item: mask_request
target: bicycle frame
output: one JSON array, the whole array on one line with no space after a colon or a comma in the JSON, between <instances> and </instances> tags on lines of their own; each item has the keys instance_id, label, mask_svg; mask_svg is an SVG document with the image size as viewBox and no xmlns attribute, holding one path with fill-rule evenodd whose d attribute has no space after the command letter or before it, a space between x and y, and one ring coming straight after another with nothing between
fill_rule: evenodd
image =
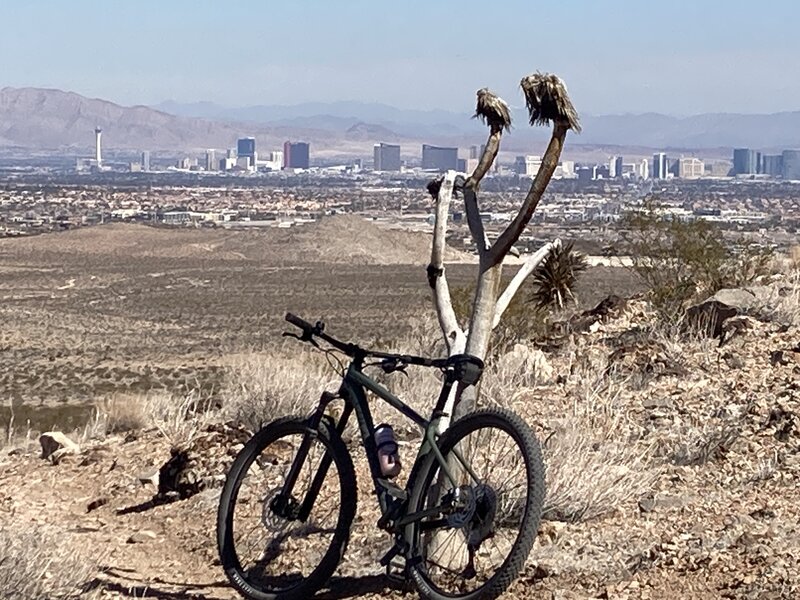
<instances>
[{"instance_id":1,"label":"bicycle frame","mask_svg":"<svg viewBox=\"0 0 800 600\"><path fill-rule=\"evenodd\" d=\"M392 509L396 508L391 491L397 492L398 488L386 480L381 473L374 437L375 427L367 397L367 389L423 429L424 436L414 464L418 464L428 452L433 452L444 474L455 487L455 479L436 442L439 419L449 416L442 410L456 380L452 373L447 372L439 397L430 419L426 419L378 382L363 373L363 358L354 358L347 369L337 393L323 392L316 410L309 417L308 435L303 441L284 484L281 497L289 498L311 444L311 436L315 436L322 421L326 417L325 411L329 404L338 399L344 400L344 409L337 423L331 423L339 434L343 433L351 414L355 412L368 461L382 515L381 522L386 522L392 515ZM323 457L316 475L296 515L299 520L305 521L308 517L332 462L332 458L327 452ZM405 515L400 525L430 516L426 513L418 515ZM467 470L472 470L457 453L457 458ZM413 483L413 473L409 478L409 484Z\"/></svg>"}]
</instances>

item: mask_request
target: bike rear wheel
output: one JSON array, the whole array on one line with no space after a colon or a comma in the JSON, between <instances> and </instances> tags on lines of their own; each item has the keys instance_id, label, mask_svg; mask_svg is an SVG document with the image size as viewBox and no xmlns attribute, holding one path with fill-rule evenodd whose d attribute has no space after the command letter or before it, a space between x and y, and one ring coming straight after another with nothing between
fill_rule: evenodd
<instances>
[{"instance_id":1,"label":"bike rear wheel","mask_svg":"<svg viewBox=\"0 0 800 600\"><path fill-rule=\"evenodd\" d=\"M221 563L231 583L243 596L256 600L299 600L309 598L328 581L342 558L356 510L356 482L352 461L338 433L323 421L318 431L311 431L306 420L286 418L266 426L251 438L236 458L229 472L221 495L217 523L217 539ZM308 492L317 488L316 496ZM287 486L288 478L295 481Z\"/></svg>"},{"instance_id":2,"label":"bike rear wheel","mask_svg":"<svg viewBox=\"0 0 800 600\"><path fill-rule=\"evenodd\" d=\"M449 481L432 452L426 456L414 483L408 507L408 516L426 511L426 518L410 522L404 534L410 545L409 563L411 575L422 596L429 599L487 600L496 598L506 590L522 569L537 535L545 492L544 467L539 444L529 426L514 413L501 409L487 409L471 413L454 423L440 439L438 445L455 482Z\"/></svg>"}]
</instances>

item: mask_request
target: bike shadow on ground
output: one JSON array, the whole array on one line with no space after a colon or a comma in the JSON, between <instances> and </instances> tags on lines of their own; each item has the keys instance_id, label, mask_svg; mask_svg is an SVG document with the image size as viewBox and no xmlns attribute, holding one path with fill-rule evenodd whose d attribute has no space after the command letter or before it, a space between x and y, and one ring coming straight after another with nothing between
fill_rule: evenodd
<instances>
[{"instance_id":1,"label":"bike shadow on ground","mask_svg":"<svg viewBox=\"0 0 800 600\"><path fill-rule=\"evenodd\" d=\"M175 582L158 579L150 583L145 583L127 573L135 573L126 569L111 568L106 571L105 576L98 578L95 582L95 586L105 591L118 594L118 597L127 598L156 598L164 600L217 600L234 597L234 593L227 581L220 581L208 583L199 583Z\"/></svg>"},{"instance_id":2,"label":"bike shadow on ground","mask_svg":"<svg viewBox=\"0 0 800 600\"><path fill-rule=\"evenodd\" d=\"M367 594L377 594L394 597L398 594L403 595L413 591L412 585L402 583L389 578L382 574L357 577L333 577L324 590L319 592L314 596L314 600L343 600L362 597Z\"/></svg>"}]
</instances>

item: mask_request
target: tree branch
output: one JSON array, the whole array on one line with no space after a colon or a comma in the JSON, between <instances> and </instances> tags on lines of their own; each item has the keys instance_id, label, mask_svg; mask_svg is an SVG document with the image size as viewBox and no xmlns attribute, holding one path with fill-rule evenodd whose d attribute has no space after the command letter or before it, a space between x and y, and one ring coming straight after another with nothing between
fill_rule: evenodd
<instances>
[{"instance_id":1,"label":"tree branch","mask_svg":"<svg viewBox=\"0 0 800 600\"><path fill-rule=\"evenodd\" d=\"M492 329L496 328L505 312L524 281L541 263L553 250L561 246L561 240L557 239L552 242L548 243L543 246L535 253L527 258L498 299L496 306Z\"/></svg>"},{"instance_id":2,"label":"tree branch","mask_svg":"<svg viewBox=\"0 0 800 600\"><path fill-rule=\"evenodd\" d=\"M449 287L444 270L444 255L449 209L452 197L456 172L451 170L446 173L438 189L431 256L431 260L428 269L429 284L433 290L438 321L449 353L459 339L465 336L459 325L453 307Z\"/></svg>"},{"instance_id":3,"label":"tree branch","mask_svg":"<svg viewBox=\"0 0 800 600\"><path fill-rule=\"evenodd\" d=\"M467 221L472 238L477 248L479 257L483 257L490 248L488 238L485 232L477 201L477 195L474 189L469 187L464 187L463 190Z\"/></svg>"},{"instance_id":4,"label":"tree branch","mask_svg":"<svg viewBox=\"0 0 800 600\"><path fill-rule=\"evenodd\" d=\"M507 103L491 92L486 87L477 92L477 103L475 117L479 118L489 125L490 133L476 168L466 181L459 181L457 187L463 190L467 219L471 235L478 250L479 256L483 257L489 247L481 218L477 198L477 191L480 183L493 164L497 156L503 131L509 129L511 125L510 112Z\"/></svg>"},{"instance_id":5,"label":"tree branch","mask_svg":"<svg viewBox=\"0 0 800 600\"><path fill-rule=\"evenodd\" d=\"M568 127L564 122L554 122L552 136L538 172L532 183L529 191L516 217L500 235L488 252L488 261L490 265L499 264L517 241L530 220L556 169L562 150Z\"/></svg>"}]
</instances>

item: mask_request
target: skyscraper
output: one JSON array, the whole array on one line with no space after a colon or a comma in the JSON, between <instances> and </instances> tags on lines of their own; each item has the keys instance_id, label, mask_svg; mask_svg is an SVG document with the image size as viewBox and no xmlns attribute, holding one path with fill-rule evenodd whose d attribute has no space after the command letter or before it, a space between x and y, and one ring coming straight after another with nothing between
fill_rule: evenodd
<instances>
[{"instance_id":1,"label":"skyscraper","mask_svg":"<svg viewBox=\"0 0 800 600\"><path fill-rule=\"evenodd\" d=\"M623 156L612 156L609 160L609 164L608 169L610 178L622 178L623 172Z\"/></svg>"},{"instance_id":2,"label":"skyscraper","mask_svg":"<svg viewBox=\"0 0 800 600\"><path fill-rule=\"evenodd\" d=\"M381 143L374 146L374 171L401 171L400 146Z\"/></svg>"},{"instance_id":3,"label":"skyscraper","mask_svg":"<svg viewBox=\"0 0 800 600\"><path fill-rule=\"evenodd\" d=\"M783 155L763 155L762 162L761 173L775 177L783 176Z\"/></svg>"},{"instance_id":4,"label":"skyscraper","mask_svg":"<svg viewBox=\"0 0 800 600\"><path fill-rule=\"evenodd\" d=\"M283 164L284 168L300 168L305 169L309 168L310 162L310 147L308 143L302 142L294 142L287 141L284 143L283 158Z\"/></svg>"},{"instance_id":5,"label":"skyscraper","mask_svg":"<svg viewBox=\"0 0 800 600\"><path fill-rule=\"evenodd\" d=\"M150 151L143 151L141 155L141 162L143 171L150 171Z\"/></svg>"},{"instance_id":6,"label":"skyscraper","mask_svg":"<svg viewBox=\"0 0 800 600\"><path fill-rule=\"evenodd\" d=\"M206 151L205 162L205 170L210 172L211 171L216 171L218 166L216 160L216 155L214 149L209 149Z\"/></svg>"},{"instance_id":7,"label":"skyscraper","mask_svg":"<svg viewBox=\"0 0 800 600\"><path fill-rule=\"evenodd\" d=\"M782 160L783 178L789 180L800 180L800 151L796 150L784 150L782 154Z\"/></svg>"},{"instance_id":8,"label":"skyscraper","mask_svg":"<svg viewBox=\"0 0 800 600\"><path fill-rule=\"evenodd\" d=\"M99 169L102 165L101 142L102 129L100 127L96 127L94 131L95 133L95 157L96 165Z\"/></svg>"},{"instance_id":9,"label":"skyscraper","mask_svg":"<svg viewBox=\"0 0 800 600\"><path fill-rule=\"evenodd\" d=\"M653 158L652 175L652 179L667 179L668 167L668 159L664 152L654 154Z\"/></svg>"},{"instance_id":10,"label":"skyscraper","mask_svg":"<svg viewBox=\"0 0 800 600\"><path fill-rule=\"evenodd\" d=\"M750 174L755 174L759 172L758 153L748 148L738 148L733 151L733 175Z\"/></svg>"},{"instance_id":11,"label":"skyscraper","mask_svg":"<svg viewBox=\"0 0 800 600\"><path fill-rule=\"evenodd\" d=\"M255 138L249 137L237 139L237 155L240 159L244 157L248 158L249 167L255 168L256 164L256 145Z\"/></svg>"},{"instance_id":12,"label":"skyscraper","mask_svg":"<svg viewBox=\"0 0 800 600\"><path fill-rule=\"evenodd\" d=\"M422 169L445 171L458 169L458 149L449 147L440 147L423 144L422 149Z\"/></svg>"}]
</instances>

